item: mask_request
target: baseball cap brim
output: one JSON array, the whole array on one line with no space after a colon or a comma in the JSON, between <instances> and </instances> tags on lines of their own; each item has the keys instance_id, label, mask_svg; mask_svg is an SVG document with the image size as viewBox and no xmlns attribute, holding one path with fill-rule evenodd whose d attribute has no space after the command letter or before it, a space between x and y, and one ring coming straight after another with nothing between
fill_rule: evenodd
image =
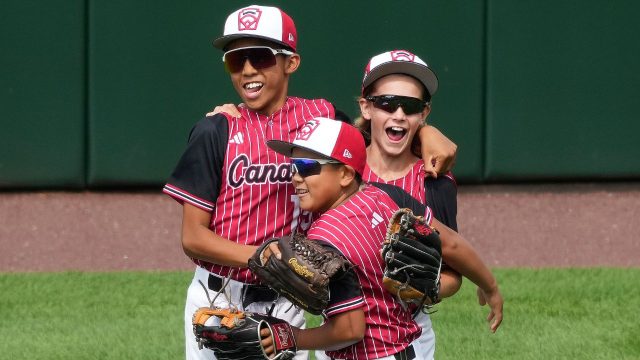
<instances>
[{"instance_id":1,"label":"baseball cap brim","mask_svg":"<svg viewBox=\"0 0 640 360\"><path fill-rule=\"evenodd\" d=\"M222 50L226 50L227 45L231 42L238 39L245 38L249 38L260 39L268 41L277 44L282 45L285 49L289 49L293 50L289 45L285 43L266 36L262 36L251 34L252 35L244 34L230 34L232 35L227 35L216 39L212 42L214 47Z\"/></svg>"},{"instance_id":2,"label":"baseball cap brim","mask_svg":"<svg viewBox=\"0 0 640 360\"><path fill-rule=\"evenodd\" d=\"M405 74L415 78L422 82L431 96L434 95L438 88L438 79L434 72L427 66L415 62L399 61L390 61L376 66L365 78L362 85L363 89L367 87L377 80L387 75L394 74Z\"/></svg>"}]
</instances>

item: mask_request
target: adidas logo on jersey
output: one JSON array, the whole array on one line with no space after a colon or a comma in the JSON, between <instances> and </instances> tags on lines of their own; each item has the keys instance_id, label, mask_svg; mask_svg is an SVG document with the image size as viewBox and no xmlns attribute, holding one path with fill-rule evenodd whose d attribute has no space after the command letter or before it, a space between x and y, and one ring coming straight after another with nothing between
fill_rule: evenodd
<instances>
[{"instance_id":1,"label":"adidas logo on jersey","mask_svg":"<svg viewBox=\"0 0 640 360\"><path fill-rule=\"evenodd\" d=\"M370 227L374 228L378 225L383 221L383 219L381 215L375 212L373 213L373 217L371 221L372 226Z\"/></svg>"},{"instance_id":2,"label":"adidas logo on jersey","mask_svg":"<svg viewBox=\"0 0 640 360\"><path fill-rule=\"evenodd\" d=\"M243 142L243 137L242 133L238 132L229 140L229 143L236 144L242 144Z\"/></svg>"},{"instance_id":3,"label":"adidas logo on jersey","mask_svg":"<svg viewBox=\"0 0 640 360\"><path fill-rule=\"evenodd\" d=\"M347 150L349 149L345 149L343 153L343 157L351 159L352 158L352 154Z\"/></svg>"}]
</instances>

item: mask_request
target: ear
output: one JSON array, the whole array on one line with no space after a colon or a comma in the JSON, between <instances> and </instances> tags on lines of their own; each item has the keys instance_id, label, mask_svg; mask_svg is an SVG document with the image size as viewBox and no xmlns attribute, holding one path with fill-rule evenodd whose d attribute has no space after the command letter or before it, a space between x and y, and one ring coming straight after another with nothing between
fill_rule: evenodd
<instances>
[{"instance_id":1,"label":"ear","mask_svg":"<svg viewBox=\"0 0 640 360\"><path fill-rule=\"evenodd\" d=\"M286 75L294 73L297 70L300 65L301 59L300 55L296 53L292 55L287 57L287 59L285 65L285 71Z\"/></svg>"},{"instance_id":2,"label":"ear","mask_svg":"<svg viewBox=\"0 0 640 360\"><path fill-rule=\"evenodd\" d=\"M431 105L427 105L422 112L423 123L427 121L426 120L428 116L430 113L431 109Z\"/></svg>"},{"instance_id":3,"label":"ear","mask_svg":"<svg viewBox=\"0 0 640 360\"><path fill-rule=\"evenodd\" d=\"M341 187L346 188L351 186L355 181L356 172L355 171L351 166L345 165L341 167L340 179L340 183Z\"/></svg>"},{"instance_id":4,"label":"ear","mask_svg":"<svg viewBox=\"0 0 640 360\"><path fill-rule=\"evenodd\" d=\"M358 101L363 120L368 121L371 119L370 108L371 110L371 103L365 99L361 97Z\"/></svg>"}]
</instances>

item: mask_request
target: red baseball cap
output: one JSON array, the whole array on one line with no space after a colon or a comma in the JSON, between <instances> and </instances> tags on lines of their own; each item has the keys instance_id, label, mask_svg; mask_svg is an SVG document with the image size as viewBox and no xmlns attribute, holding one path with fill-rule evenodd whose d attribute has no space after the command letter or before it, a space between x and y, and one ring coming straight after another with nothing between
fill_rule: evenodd
<instances>
[{"instance_id":1,"label":"red baseball cap","mask_svg":"<svg viewBox=\"0 0 640 360\"><path fill-rule=\"evenodd\" d=\"M319 155L325 158L329 158L350 166L354 168L356 172L362 175L366 164L366 148L363 137L359 130L351 125L341 121L328 118L316 117L305 124L298 132L293 142L289 142L277 140L271 140L267 141L267 145L275 151L283 155L290 157L294 148L298 148L310 151Z\"/></svg>"},{"instance_id":2,"label":"red baseball cap","mask_svg":"<svg viewBox=\"0 0 640 360\"><path fill-rule=\"evenodd\" d=\"M436 75L422 59L410 52L405 50L393 50L375 56L371 58L365 69L364 76L362 83L362 91L377 80L384 76L392 74L405 74L413 77L420 81L426 88L432 97L438 89L438 80Z\"/></svg>"},{"instance_id":3,"label":"red baseball cap","mask_svg":"<svg viewBox=\"0 0 640 360\"><path fill-rule=\"evenodd\" d=\"M275 42L293 50L295 53L297 44L297 34L295 25L292 18L283 11L276 7L263 6L257 5L253 5L237 10L227 17L224 29L223 36L218 38L213 41L213 45L217 48L224 50L228 43L234 40L242 38L259 38Z\"/></svg>"}]
</instances>

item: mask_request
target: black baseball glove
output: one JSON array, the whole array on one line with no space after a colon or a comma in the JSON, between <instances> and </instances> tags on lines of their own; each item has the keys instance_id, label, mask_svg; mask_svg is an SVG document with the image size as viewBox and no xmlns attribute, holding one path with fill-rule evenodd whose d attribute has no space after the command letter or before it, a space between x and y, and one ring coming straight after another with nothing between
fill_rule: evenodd
<instances>
[{"instance_id":1,"label":"black baseball glove","mask_svg":"<svg viewBox=\"0 0 640 360\"><path fill-rule=\"evenodd\" d=\"M295 340L290 324L283 320L266 315L239 311L234 309L216 309L204 307L197 310L193 316L193 321L194 332L200 348L205 347L213 350L217 359L222 360L229 360L248 359L252 360L273 359L292 359L297 351ZM267 327L271 334L275 354L270 358L261 343L262 338L259 331ZM221 325L204 325L213 316L218 317Z\"/></svg>"},{"instance_id":2,"label":"black baseball glove","mask_svg":"<svg viewBox=\"0 0 640 360\"><path fill-rule=\"evenodd\" d=\"M386 238L383 244L382 254L385 264L383 279L383 284L386 289L395 295L402 302L406 304L412 303L421 308L425 305L432 305L439 301L440 274L442 262L441 242L438 232L427 224L423 218L415 216L409 209L399 209L392 217L388 226Z\"/></svg>"},{"instance_id":3,"label":"black baseball glove","mask_svg":"<svg viewBox=\"0 0 640 360\"><path fill-rule=\"evenodd\" d=\"M249 267L260 280L299 307L313 314L318 315L327 307L329 299L329 282L332 277L342 271L347 269L349 262L337 251L325 248L316 241L307 239L302 235L298 235L271 239L263 244L249 260ZM281 260L272 255L264 262L263 253L266 247L273 242L277 242L281 253Z\"/></svg>"}]
</instances>

